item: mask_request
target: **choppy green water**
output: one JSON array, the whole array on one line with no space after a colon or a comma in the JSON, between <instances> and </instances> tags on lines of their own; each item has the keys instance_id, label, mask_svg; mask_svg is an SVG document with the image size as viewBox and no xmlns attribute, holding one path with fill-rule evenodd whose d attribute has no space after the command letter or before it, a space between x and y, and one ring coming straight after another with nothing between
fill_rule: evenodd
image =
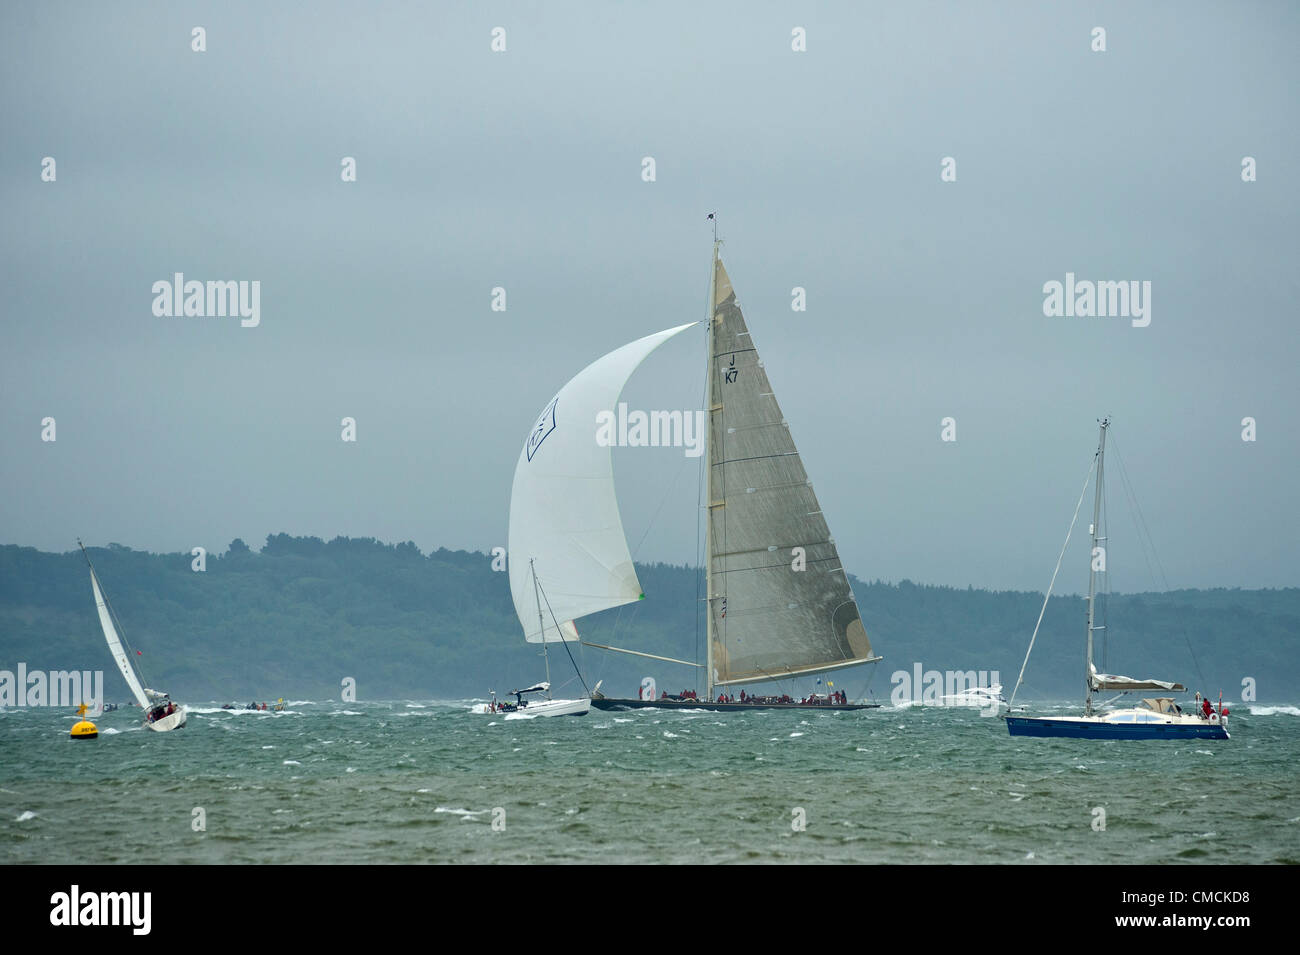
<instances>
[{"instance_id":1,"label":"choppy green water","mask_svg":"<svg viewBox=\"0 0 1300 955\"><path fill-rule=\"evenodd\" d=\"M293 703L285 714L241 713L192 706L188 727L170 734L146 733L127 710L103 715L95 742L71 742L67 711L15 709L0 714L0 855L6 863L700 862L1029 863L1300 862L1299 708L1238 706L1229 725L1234 739L1219 743L1102 742L1010 738L1001 720L980 718L978 711L926 708L849 713L763 712L732 714L651 711L515 721L467 714L467 703ZM202 807L206 830L194 831L195 808ZM807 828L794 830L800 809Z\"/></svg>"}]
</instances>

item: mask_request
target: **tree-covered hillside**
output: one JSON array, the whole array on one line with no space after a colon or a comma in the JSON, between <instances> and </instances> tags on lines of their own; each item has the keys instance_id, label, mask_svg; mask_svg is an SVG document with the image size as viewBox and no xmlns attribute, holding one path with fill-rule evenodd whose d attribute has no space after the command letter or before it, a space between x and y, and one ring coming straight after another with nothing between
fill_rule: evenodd
<instances>
[{"instance_id":1,"label":"tree-covered hillside","mask_svg":"<svg viewBox=\"0 0 1300 955\"><path fill-rule=\"evenodd\" d=\"M525 646L510 598L508 579L485 554L440 550L425 555L414 545L344 538L328 541L277 534L257 553L236 539L223 555L208 555L204 572L195 572L190 554L150 554L114 544L89 550L101 581L149 680L185 700L230 700L338 697L344 678L355 679L358 698L463 698L542 679L543 662L535 647ZM1109 599L1103 670L1175 680L1238 700L1244 678L1257 680L1260 699L1293 699L1300 661L1300 589L1219 590L1114 596ZM895 670L998 670L1005 686L1012 686L1040 608L1042 595L878 582L854 584L867 629L883 663L836 677L836 684L856 697L868 686L878 698L888 698ZM8 544L0 547L0 670L104 669L108 699L126 698L126 686L114 669L99 628L85 562L79 550L57 555ZM691 568L657 564L638 567L647 599L579 622L584 638L683 659L702 659L699 573ZM1022 693L1043 697L1072 698L1082 696L1084 600L1058 596L1050 602ZM601 678L609 695L633 695L642 675L654 675L662 689L694 687L699 670L585 648L573 649L589 686ZM582 691L563 647L551 648L551 680L568 694Z\"/></svg>"}]
</instances>

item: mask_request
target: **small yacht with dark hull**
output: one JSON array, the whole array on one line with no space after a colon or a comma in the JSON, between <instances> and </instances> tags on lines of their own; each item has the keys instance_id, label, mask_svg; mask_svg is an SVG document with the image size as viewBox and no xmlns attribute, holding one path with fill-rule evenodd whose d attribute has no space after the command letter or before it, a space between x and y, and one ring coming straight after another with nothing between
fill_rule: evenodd
<instances>
[{"instance_id":1,"label":"small yacht with dark hull","mask_svg":"<svg viewBox=\"0 0 1300 955\"><path fill-rule=\"evenodd\" d=\"M1210 717L1184 713L1171 697L1144 699L1139 707L1109 711L1091 716L1040 718L1006 716L1010 735L1092 739L1156 740L1185 739L1228 739L1227 718L1214 709Z\"/></svg>"},{"instance_id":2,"label":"small yacht with dark hull","mask_svg":"<svg viewBox=\"0 0 1300 955\"><path fill-rule=\"evenodd\" d=\"M1153 691L1186 692L1186 687L1175 682L1099 673L1094 665L1094 634L1106 629L1096 621L1097 578L1106 573L1105 546L1107 539L1102 532L1105 442L1110 420L1101 419L1099 443L1088 478L1095 479L1094 515L1090 530L1091 542L1086 647L1086 695L1083 715L1062 717L1004 716L1010 735L1107 740L1152 740L1227 739L1227 711L1221 704L1217 707L1197 696L1197 712L1187 713L1169 696L1144 698L1139 706L1120 709L1103 709L1105 704L1094 703L1094 695L1107 692L1117 693L1116 699L1128 693ZM1036 626L1016 686L1019 690L1038 630ZM1074 514L1076 519L1088 485L1086 481ZM1043 608L1052 593L1049 585Z\"/></svg>"}]
</instances>

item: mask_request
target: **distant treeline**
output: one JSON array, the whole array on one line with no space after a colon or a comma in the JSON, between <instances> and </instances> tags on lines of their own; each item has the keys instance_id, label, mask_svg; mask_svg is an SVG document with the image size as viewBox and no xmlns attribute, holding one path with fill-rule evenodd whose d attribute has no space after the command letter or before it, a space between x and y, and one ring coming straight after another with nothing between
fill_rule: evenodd
<instances>
[{"instance_id":1,"label":"distant treeline","mask_svg":"<svg viewBox=\"0 0 1300 955\"><path fill-rule=\"evenodd\" d=\"M148 681L184 700L338 699L345 677L356 681L357 699L460 698L504 691L544 677L539 650L525 644L511 601L507 574L493 570L490 555L441 549L425 555L413 543L386 544L371 538L301 538L277 533L256 553L238 538L196 573L189 554L151 554L115 544L88 550ZM1260 700L1294 700L1300 664L1300 588L1274 590L1215 589L1111 596L1104 607L1105 640L1098 645L1098 669L1138 677L1170 679L1239 701L1244 680L1254 680ZM854 698L867 690L887 701L894 671L995 670L1010 693L1041 606L1042 594L921 585L905 580L896 584L853 581L862 616L881 663L830 677ZM0 669L13 671L21 660L30 670L103 669L109 700L128 697L102 639L84 559L78 550L58 555L8 544L0 547ZM703 659L702 574L689 566L637 565L646 600L578 622L584 638L682 659ZM1072 699L1083 695L1085 600L1071 595L1050 601L1021 695ZM661 689L696 687L700 670L574 646L572 651L589 686L602 679L608 695L634 695L641 676L654 675ZM563 646L550 648L551 681L566 694L583 691ZM801 695L810 689L806 681L786 687Z\"/></svg>"}]
</instances>

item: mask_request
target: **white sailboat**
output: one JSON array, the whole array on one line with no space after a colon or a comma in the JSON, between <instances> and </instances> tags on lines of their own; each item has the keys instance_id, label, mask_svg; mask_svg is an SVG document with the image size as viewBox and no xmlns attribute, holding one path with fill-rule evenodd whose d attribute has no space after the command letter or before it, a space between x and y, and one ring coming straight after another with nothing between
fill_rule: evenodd
<instances>
[{"instance_id":1,"label":"white sailboat","mask_svg":"<svg viewBox=\"0 0 1300 955\"><path fill-rule=\"evenodd\" d=\"M1227 739L1227 710L1198 699L1199 710L1187 714L1168 696L1146 697L1137 708L1103 709L1094 704L1094 693L1114 692L1119 696L1134 692L1186 692L1186 687L1175 682L1099 673L1094 663L1094 634L1106 628L1096 623L1097 577L1104 572L1104 536L1101 528L1104 473L1105 440L1110 421L1106 418L1101 421L1098 448L1094 459L1095 487L1093 520L1090 530L1091 542L1086 644L1085 703L1083 716L1047 717L1005 716L1009 733L1014 736L1136 740L1141 739ZM1012 706L1021 685L1038 630L1036 626L1011 699ZM1050 584L1043 608L1052 593Z\"/></svg>"},{"instance_id":2,"label":"white sailboat","mask_svg":"<svg viewBox=\"0 0 1300 955\"><path fill-rule=\"evenodd\" d=\"M515 697L515 701L498 700L493 690L491 703L480 703L471 708L473 713L484 714L504 714L505 720L528 719L543 716L587 715L590 708L590 700L586 698L567 700L557 700L549 698L550 682L544 681L522 689L511 690L508 695ZM545 693L547 698L540 700L524 699L527 694Z\"/></svg>"},{"instance_id":3,"label":"white sailboat","mask_svg":"<svg viewBox=\"0 0 1300 955\"><path fill-rule=\"evenodd\" d=\"M705 699L613 699L593 690L591 704L605 710L648 706L721 709L790 708L863 709L877 704L851 703L841 694L815 694L801 701L784 696L713 697L716 689L826 673L875 661L848 578L721 261L715 235L708 321L706 583L708 632L704 664L588 642L584 645L705 669ZM575 376L542 411L518 458L512 492L508 556L512 596L527 640L544 644L578 642L577 619L644 598L619 515L610 448L596 440L596 421L612 412L629 377L649 353L698 322L647 335L604 356Z\"/></svg>"},{"instance_id":4,"label":"white sailboat","mask_svg":"<svg viewBox=\"0 0 1300 955\"><path fill-rule=\"evenodd\" d=\"M104 635L111 653L135 699L145 713L144 726L156 732L164 732L183 727L186 721L185 707L170 700L168 695L145 687L141 681L134 665L115 624L115 616L100 586L95 570L83 545L78 541L89 566L94 597Z\"/></svg>"}]
</instances>

